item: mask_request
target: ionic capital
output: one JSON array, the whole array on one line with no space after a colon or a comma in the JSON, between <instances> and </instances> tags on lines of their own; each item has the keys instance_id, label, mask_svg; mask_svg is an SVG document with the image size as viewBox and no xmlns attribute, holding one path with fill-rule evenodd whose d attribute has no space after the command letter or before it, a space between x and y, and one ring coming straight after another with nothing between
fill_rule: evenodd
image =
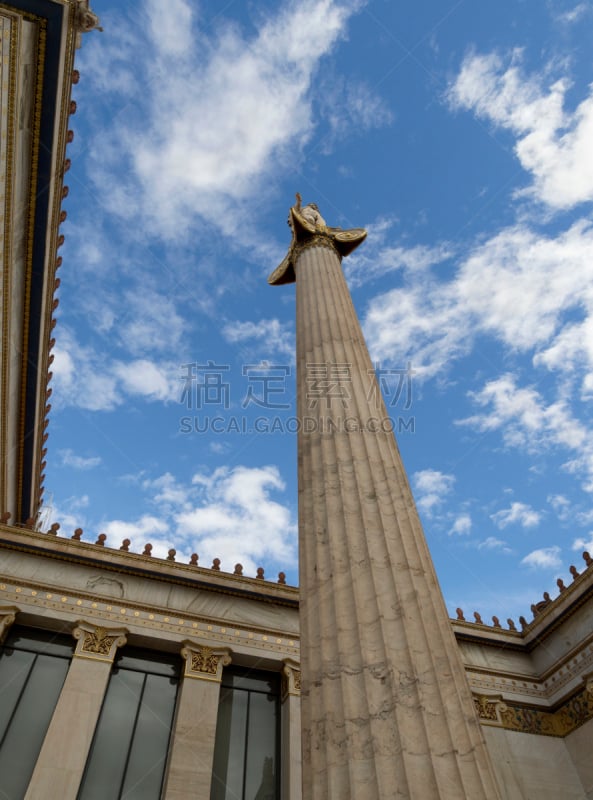
<instances>
[{"instance_id":1,"label":"ionic capital","mask_svg":"<svg viewBox=\"0 0 593 800\"><path fill-rule=\"evenodd\" d=\"M107 628L80 620L72 632L74 637L78 640L74 654L76 657L113 663L117 648L126 644L127 628Z\"/></svg>"},{"instance_id":2,"label":"ionic capital","mask_svg":"<svg viewBox=\"0 0 593 800\"><path fill-rule=\"evenodd\" d=\"M20 609L15 606L0 605L0 644L2 643L9 629L15 621L16 615Z\"/></svg>"},{"instance_id":3,"label":"ionic capital","mask_svg":"<svg viewBox=\"0 0 593 800\"><path fill-rule=\"evenodd\" d=\"M185 661L184 677L212 681L220 683L222 679L222 669L231 663L231 649L223 647L213 647L188 640L183 643L181 654Z\"/></svg>"},{"instance_id":4,"label":"ionic capital","mask_svg":"<svg viewBox=\"0 0 593 800\"><path fill-rule=\"evenodd\" d=\"M281 681L281 691L282 703L290 695L300 697L301 689L301 678L300 663L288 658L283 660L282 664Z\"/></svg>"}]
</instances>

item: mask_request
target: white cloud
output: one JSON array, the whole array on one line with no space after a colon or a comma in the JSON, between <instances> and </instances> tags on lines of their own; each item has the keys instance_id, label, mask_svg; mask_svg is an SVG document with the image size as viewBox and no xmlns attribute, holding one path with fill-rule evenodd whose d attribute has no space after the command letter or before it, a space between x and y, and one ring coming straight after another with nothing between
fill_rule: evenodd
<instances>
[{"instance_id":1,"label":"white cloud","mask_svg":"<svg viewBox=\"0 0 593 800\"><path fill-rule=\"evenodd\" d=\"M577 551L586 551L590 552L593 551L593 532L589 532L591 533L587 534L588 538L583 537L579 537L574 540L572 546L572 550Z\"/></svg>"},{"instance_id":2,"label":"white cloud","mask_svg":"<svg viewBox=\"0 0 593 800\"><path fill-rule=\"evenodd\" d=\"M64 449L59 451L59 454L62 459L62 464L80 470L85 470L93 468L97 466L101 463L101 458L97 456L95 457L83 457L75 454L73 450L69 449Z\"/></svg>"},{"instance_id":3,"label":"white cloud","mask_svg":"<svg viewBox=\"0 0 593 800\"><path fill-rule=\"evenodd\" d=\"M565 110L564 103L571 82L565 77L544 88L541 78L521 74L521 51L514 51L510 65L505 67L499 54L482 55L470 54L465 58L459 74L449 90L448 99L453 107L474 111L477 116L491 120L494 124L512 131L517 137L515 152L523 168L532 174L533 184L528 193L554 209L568 209L579 203L593 200L593 155L590 143L593 136L593 93L586 97L573 112Z\"/></svg>"},{"instance_id":4,"label":"white cloud","mask_svg":"<svg viewBox=\"0 0 593 800\"><path fill-rule=\"evenodd\" d=\"M292 323L282 323L276 318L271 319L262 319L256 322L250 321L233 321L226 324L222 329L222 336L229 342L235 344L239 343L250 342L250 353L253 353L254 342L258 344L258 349L264 357L276 353L286 359L291 363L294 361L296 348L295 337L292 327Z\"/></svg>"},{"instance_id":5,"label":"white cloud","mask_svg":"<svg viewBox=\"0 0 593 800\"><path fill-rule=\"evenodd\" d=\"M365 245L354 252L344 263L344 270L351 288L355 288L392 272L401 272L418 281L430 267L440 264L453 256L454 252L452 247L446 243L429 246L420 244L408 246L403 243L393 245L391 241L397 221L393 218L383 218L365 225L368 235Z\"/></svg>"},{"instance_id":6,"label":"white cloud","mask_svg":"<svg viewBox=\"0 0 593 800\"><path fill-rule=\"evenodd\" d=\"M583 488L587 491L593 491L593 435L573 414L566 400L562 399L547 404L541 394L531 387L525 388L517 387L515 376L507 374L486 383L482 390L469 393L475 403L484 408L484 412L458 421L457 424L470 426L482 432L501 430L504 442L509 446L523 448L530 452L536 452L546 448L562 448L572 451L573 456L562 467L570 473L582 475L584 479Z\"/></svg>"},{"instance_id":7,"label":"white cloud","mask_svg":"<svg viewBox=\"0 0 593 800\"><path fill-rule=\"evenodd\" d=\"M122 391L128 394L142 397L151 400L169 401L179 397L179 386L178 365L172 365L162 366L146 359L140 359L126 363L120 362L113 365L113 372L119 380Z\"/></svg>"},{"instance_id":8,"label":"white cloud","mask_svg":"<svg viewBox=\"0 0 593 800\"><path fill-rule=\"evenodd\" d=\"M593 370L593 338L590 334L593 316L593 229L588 221L580 220L554 238L535 232L523 224L507 228L472 249L450 281L439 280L429 268L431 258L422 263L422 275L415 275L413 266L407 269L405 285L379 295L370 302L364 320L364 330L373 357L382 360L410 358L419 378L432 376L443 370L454 359L466 354L479 333L493 336L507 347L524 352L534 351L534 362L550 369L572 370L578 367ZM445 245L431 249L435 262L450 255L449 249ZM388 261L393 250L387 247L376 255L377 264ZM365 266L362 261L353 273L355 282ZM569 314L581 316L584 321L578 323Z\"/></svg>"},{"instance_id":9,"label":"white cloud","mask_svg":"<svg viewBox=\"0 0 593 800\"><path fill-rule=\"evenodd\" d=\"M501 550L502 552L507 554L512 552L511 548L509 548L507 542L491 536L483 540L476 545L479 550L485 549L490 550Z\"/></svg>"},{"instance_id":10,"label":"white cloud","mask_svg":"<svg viewBox=\"0 0 593 800\"><path fill-rule=\"evenodd\" d=\"M563 24L569 25L580 20L585 14L591 10L591 6L585 2L581 2L572 8L564 12L557 14L556 19L559 22Z\"/></svg>"},{"instance_id":11,"label":"white cloud","mask_svg":"<svg viewBox=\"0 0 593 800\"><path fill-rule=\"evenodd\" d=\"M144 285L125 292L121 307L123 314L121 318L116 320L117 334L121 345L134 355L142 355L170 351L177 347L184 332L186 324L178 312L172 299Z\"/></svg>"},{"instance_id":12,"label":"white cloud","mask_svg":"<svg viewBox=\"0 0 593 800\"><path fill-rule=\"evenodd\" d=\"M249 468L240 466L233 469L222 467L209 474L197 473L192 480L197 489L198 497L194 499L192 508L174 515L177 528L177 535L197 548L200 556L200 563L211 562L213 558L221 558L223 570L232 571L236 561L242 563L247 574L253 574L263 560L288 565L295 560L296 524L289 509L272 498L272 493L284 491L285 486L276 467Z\"/></svg>"},{"instance_id":13,"label":"white cloud","mask_svg":"<svg viewBox=\"0 0 593 800\"><path fill-rule=\"evenodd\" d=\"M571 516L571 503L564 495L558 494L554 494L552 495L548 495L547 500L561 521L567 521Z\"/></svg>"},{"instance_id":14,"label":"white cloud","mask_svg":"<svg viewBox=\"0 0 593 800\"><path fill-rule=\"evenodd\" d=\"M541 514L527 504L515 501L511 505L508 509L503 509L489 516L498 528L503 529L512 524L518 524L525 528L535 527L540 524Z\"/></svg>"},{"instance_id":15,"label":"white cloud","mask_svg":"<svg viewBox=\"0 0 593 800\"><path fill-rule=\"evenodd\" d=\"M428 469L416 472L413 476L414 492L416 503L420 510L430 516L443 501L446 495L448 495L452 490L455 480L455 476L445 474L437 470Z\"/></svg>"},{"instance_id":16,"label":"white cloud","mask_svg":"<svg viewBox=\"0 0 593 800\"><path fill-rule=\"evenodd\" d=\"M534 550L522 559L521 563L533 569L559 569L562 565L562 561L560 557L561 548L557 546L550 547Z\"/></svg>"},{"instance_id":17,"label":"white cloud","mask_svg":"<svg viewBox=\"0 0 593 800\"><path fill-rule=\"evenodd\" d=\"M168 513L177 513L183 509L188 508L191 496L191 487L185 486L176 479L171 473L168 472L155 479L146 479L142 481L142 488L146 491L151 491L152 501L158 506L165 507Z\"/></svg>"},{"instance_id":18,"label":"white cloud","mask_svg":"<svg viewBox=\"0 0 593 800\"><path fill-rule=\"evenodd\" d=\"M101 524L101 529L108 537L106 542L108 546L116 548L120 546L124 539L129 539L131 543L129 550L133 552L142 552L146 543L149 542L153 544L152 555L161 558L166 558L168 550L173 546L168 524L166 520L149 514L144 514L137 520L130 522L119 520L106 521Z\"/></svg>"},{"instance_id":19,"label":"white cloud","mask_svg":"<svg viewBox=\"0 0 593 800\"><path fill-rule=\"evenodd\" d=\"M524 446L531 450L552 444L578 450L587 445L590 437L585 427L573 417L566 401L562 400L547 404L541 394L532 388L522 388L517 386L515 376L508 373L486 383L480 391L468 393L476 404L486 409L485 413L476 415L457 421L457 424L471 426L481 431L490 431L502 428L504 439L509 445Z\"/></svg>"},{"instance_id":20,"label":"white cloud","mask_svg":"<svg viewBox=\"0 0 593 800\"><path fill-rule=\"evenodd\" d=\"M73 406L93 411L114 409L123 402L126 396L143 398L150 401L169 401L180 398L179 364L165 363L160 364L147 359L138 359L126 362L116 359L109 360L106 353L97 352L93 347L81 345L76 339L71 330L62 326L60 333L60 346L54 349L55 360L52 366L57 391L56 395L63 406Z\"/></svg>"},{"instance_id":21,"label":"white cloud","mask_svg":"<svg viewBox=\"0 0 593 800\"><path fill-rule=\"evenodd\" d=\"M472 523L471 517L468 513L463 513L458 516L455 520L451 529L450 528L449 534L456 534L465 535L471 533Z\"/></svg>"},{"instance_id":22,"label":"white cloud","mask_svg":"<svg viewBox=\"0 0 593 800\"><path fill-rule=\"evenodd\" d=\"M129 220L140 213L150 222L152 233L178 239L199 216L229 232L235 232L240 205L252 201L261 179L276 172L284 164L297 158L303 144L311 138L314 128L312 116L312 91L320 59L327 55L345 33L347 21L362 3L330 0L307 0L285 6L276 16L266 15L256 33L250 37L219 19L216 38L212 38L184 0L175 0L176 15L163 26L162 4L151 2L147 8L146 25L138 27L139 44L127 49L139 62L136 75L143 85L134 102L143 104L149 122L135 125L133 118L119 120L117 149L108 134L94 140L94 178L109 208ZM105 48L104 56L121 66L122 56ZM94 62L102 45L97 41L89 58ZM120 174L114 189L113 172Z\"/></svg>"}]
</instances>

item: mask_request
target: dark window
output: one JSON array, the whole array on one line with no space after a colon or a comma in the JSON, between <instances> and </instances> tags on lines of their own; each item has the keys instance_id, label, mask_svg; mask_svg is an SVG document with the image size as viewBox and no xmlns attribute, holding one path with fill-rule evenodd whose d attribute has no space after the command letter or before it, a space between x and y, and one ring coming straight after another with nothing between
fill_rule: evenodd
<instances>
[{"instance_id":1,"label":"dark window","mask_svg":"<svg viewBox=\"0 0 593 800\"><path fill-rule=\"evenodd\" d=\"M232 667L223 671L216 736L211 795L211 800L280 800L279 742L280 718L280 705L279 701L280 685L279 675L275 673L241 670Z\"/></svg>"},{"instance_id":2,"label":"dark window","mask_svg":"<svg viewBox=\"0 0 593 800\"><path fill-rule=\"evenodd\" d=\"M179 680L181 657L126 648L117 658L112 672L78 796L79 800L156 800L160 798Z\"/></svg>"},{"instance_id":3,"label":"dark window","mask_svg":"<svg viewBox=\"0 0 593 800\"><path fill-rule=\"evenodd\" d=\"M21 800L25 794L54 710L67 674L75 642L71 636L13 626L0 650L0 797Z\"/></svg>"}]
</instances>

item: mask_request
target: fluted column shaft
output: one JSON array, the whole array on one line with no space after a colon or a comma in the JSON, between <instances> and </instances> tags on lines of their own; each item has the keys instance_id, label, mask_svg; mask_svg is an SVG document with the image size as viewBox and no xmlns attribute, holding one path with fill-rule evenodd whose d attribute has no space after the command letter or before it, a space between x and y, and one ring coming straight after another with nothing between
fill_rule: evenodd
<instances>
[{"instance_id":1,"label":"fluted column shaft","mask_svg":"<svg viewBox=\"0 0 593 800\"><path fill-rule=\"evenodd\" d=\"M394 436L388 427L362 432L371 419L388 420L378 385L371 390L374 372L336 252L320 238L296 255L298 414L304 423L298 436L303 747L303 800L390 800L394 798L494 800L499 795L451 627Z\"/></svg>"}]
</instances>

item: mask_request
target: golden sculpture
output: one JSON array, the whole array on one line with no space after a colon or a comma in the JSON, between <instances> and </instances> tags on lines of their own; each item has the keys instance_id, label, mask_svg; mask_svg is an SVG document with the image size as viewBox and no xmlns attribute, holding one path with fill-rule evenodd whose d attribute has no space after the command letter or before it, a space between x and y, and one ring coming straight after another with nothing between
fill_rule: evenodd
<instances>
[{"instance_id":1,"label":"golden sculpture","mask_svg":"<svg viewBox=\"0 0 593 800\"><path fill-rule=\"evenodd\" d=\"M297 202L289 211L288 223L292 231L292 240L288 253L281 263L271 274L268 278L268 282L272 285L279 285L296 282L295 266L298 255L302 249L311 246L326 246L336 251L340 258L349 254L364 241L368 233L364 228L344 229L337 227L328 227L316 204L312 203L302 206L301 194L296 193Z\"/></svg>"}]
</instances>

